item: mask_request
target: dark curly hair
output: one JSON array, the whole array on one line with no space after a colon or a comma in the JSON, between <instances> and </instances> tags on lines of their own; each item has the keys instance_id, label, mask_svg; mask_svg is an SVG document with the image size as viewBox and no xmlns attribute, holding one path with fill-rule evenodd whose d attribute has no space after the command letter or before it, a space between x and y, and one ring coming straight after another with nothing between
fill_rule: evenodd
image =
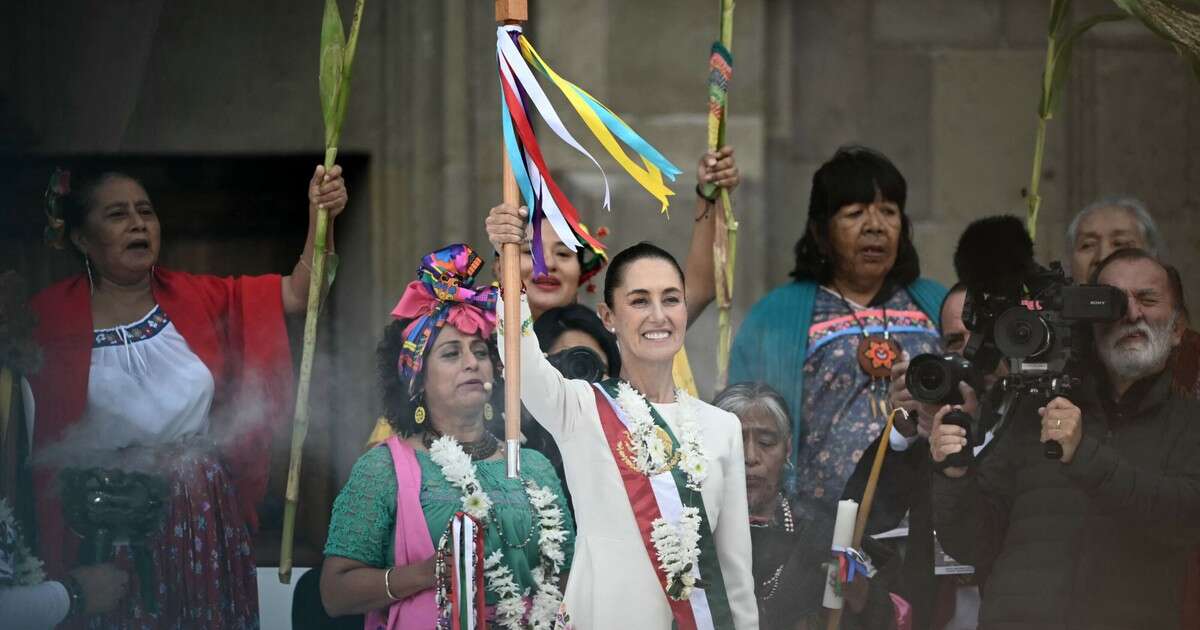
<instances>
[{"instance_id":1,"label":"dark curly hair","mask_svg":"<svg viewBox=\"0 0 1200 630\"><path fill-rule=\"evenodd\" d=\"M376 351L377 370L382 396L383 414L391 427L397 434L407 437L417 433L418 427L414 419L414 412L424 393L424 371L415 376L412 391L416 392L415 396L409 396L409 384L401 378L397 366L404 339L404 331L413 319L397 319L387 325ZM499 351L494 337L486 339L491 357L494 374L498 374L501 365ZM502 405L503 388L498 380L492 392L492 405ZM434 345L430 343L426 350L426 357Z\"/></svg>"},{"instance_id":2,"label":"dark curly hair","mask_svg":"<svg viewBox=\"0 0 1200 630\"><path fill-rule=\"evenodd\" d=\"M834 156L817 170L813 177L808 216L805 232L795 245L795 267L790 275L797 281L809 280L824 284L832 279L834 271L834 260L830 247L829 223L841 207L858 203L869 204L879 195L886 200L896 203L900 210L902 223L896 261L887 277L890 282L907 286L920 276L918 255L913 245L911 223L905 211L907 185L903 176L891 161L880 152L861 146L847 146L838 149Z\"/></svg>"}]
</instances>

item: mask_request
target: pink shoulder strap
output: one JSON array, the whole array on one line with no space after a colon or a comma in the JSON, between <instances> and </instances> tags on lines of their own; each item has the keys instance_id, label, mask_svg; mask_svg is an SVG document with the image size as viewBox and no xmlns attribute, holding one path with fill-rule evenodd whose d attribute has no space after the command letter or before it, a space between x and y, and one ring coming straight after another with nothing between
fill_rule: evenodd
<instances>
[{"instance_id":1,"label":"pink shoulder strap","mask_svg":"<svg viewBox=\"0 0 1200 630\"><path fill-rule=\"evenodd\" d=\"M390 452L394 465L397 483L394 566L402 566L426 560L435 554L433 544L420 502L421 472L413 448L397 436L393 435L385 443ZM364 630L426 630L435 627L437 612L433 589L428 589L396 602L386 609L371 612L366 615Z\"/></svg>"}]
</instances>

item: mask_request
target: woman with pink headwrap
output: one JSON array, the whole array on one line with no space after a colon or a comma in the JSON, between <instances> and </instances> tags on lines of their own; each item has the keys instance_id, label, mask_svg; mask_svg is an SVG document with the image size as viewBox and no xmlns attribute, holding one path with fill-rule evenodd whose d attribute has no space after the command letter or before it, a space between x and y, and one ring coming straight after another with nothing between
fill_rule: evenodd
<instances>
[{"instance_id":1,"label":"woman with pink headwrap","mask_svg":"<svg viewBox=\"0 0 1200 630\"><path fill-rule=\"evenodd\" d=\"M522 620L521 626L549 627L560 606L559 577L570 568L575 529L558 479L550 463L537 452L523 449L521 479L508 479L498 440L485 429L499 356L493 338L497 289L474 284L483 262L467 245L455 244L424 256L417 276L398 303L377 352L386 416L396 434L358 459L349 480L335 501L320 585L322 603L331 616L367 613L367 628L435 628L452 614L453 589L448 584L454 557L448 552L455 513L468 513L481 525L484 565L480 579L490 623Z\"/></svg>"}]
</instances>

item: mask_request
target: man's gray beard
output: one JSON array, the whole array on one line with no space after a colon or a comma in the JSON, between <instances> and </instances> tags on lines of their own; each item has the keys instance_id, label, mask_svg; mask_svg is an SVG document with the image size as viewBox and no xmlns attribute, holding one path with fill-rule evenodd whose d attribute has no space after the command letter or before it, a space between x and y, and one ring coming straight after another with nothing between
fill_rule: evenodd
<instances>
[{"instance_id":1,"label":"man's gray beard","mask_svg":"<svg viewBox=\"0 0 1200 630\"><path fill-rule=\"evenodd\" d=\"M1163 368L1172 349L1171 340L1171 332L1175 323L1175 315L1161 327L1150 326L1144 320L1132 325L1123 325L1113 328L1103 337L1099 346L1100 358L1111 375L1125 381L1135 381L1156 373ZM1145 334L1145 340L1136 346L1117 348L1116 343L1126 335L1135 331Z\"/></svg>"}]
</instances>

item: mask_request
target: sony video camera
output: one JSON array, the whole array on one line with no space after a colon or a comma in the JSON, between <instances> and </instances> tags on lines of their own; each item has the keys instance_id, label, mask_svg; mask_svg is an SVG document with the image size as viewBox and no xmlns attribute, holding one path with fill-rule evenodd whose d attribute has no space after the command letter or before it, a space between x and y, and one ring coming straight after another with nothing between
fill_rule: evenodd
<instances>
[{"instance_id":1,"label":"sony video camera","mask_svg":"<svg viewBox=\"0 0 1200 630\"><path fill-rule=\"evenodd\" d=\"M994 372L1002 360L1007 363L1008 372L1001 382L1005 391L1049 400L1057 396L1067 396L1079 380L1070 374L1071 361L1082 353L1081 343L1091 337L1081 334L1080 325L1117 320L1125 316L1126 297L1119 289L1105 285L1073 285L1056 261L1047 269L1034 261L1032 242L1020 220L1010 216L984 218L970 225L960 239L954 258L957 274L967 289L962 321L971 334L962 357L922 355L912 359L906 378L910 393L919 401L934 404L961 404L957 383L967 382L979 393L983 375ZM1056 459L1062 456L1061 445L1052 441L1046 443L1046 457ZM973 445L971 426L967 423L969 445Z\"/></svg>"}]
</instances>

